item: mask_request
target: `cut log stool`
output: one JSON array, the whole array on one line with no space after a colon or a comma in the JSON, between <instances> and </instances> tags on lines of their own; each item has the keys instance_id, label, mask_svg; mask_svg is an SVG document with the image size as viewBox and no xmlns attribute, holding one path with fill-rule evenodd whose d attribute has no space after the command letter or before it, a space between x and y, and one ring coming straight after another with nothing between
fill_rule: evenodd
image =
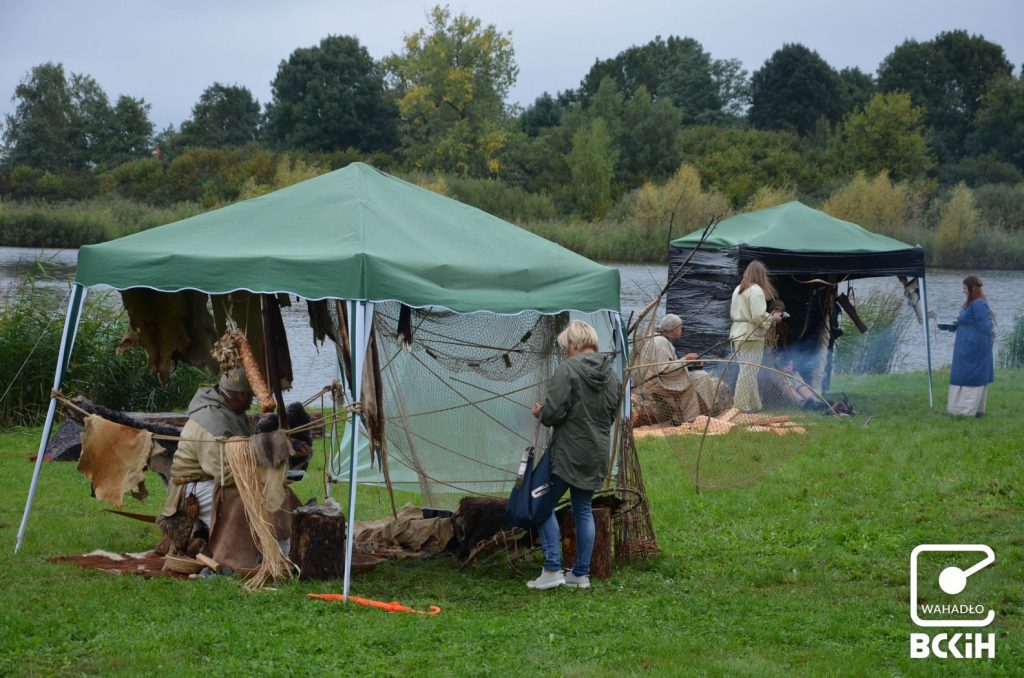
<instances>
[{"instance_id":1,"label":"cut log stool","mask_svg":"<svg viewBox=\"0 0 1024 678\"><path fill-rule=\"evenodd\" d=\"M595 542L590 565L590 576L599 579L607 579L611 577L612 571L612 550L611 513L608 508L594 507L593 512L595 527ZM576 542L575 522L568 507L557 513L561 535L561 542L563 567L570 567L575 563Z\"/></svg>"},{"instance_id":2,"label":"cut log stool","mask_svg":"<svg viewBox=\"0 0 1024 678\"><path fill-rule=\"evenodd\" d=\"M300 580L321 580L340 579L344 576L345 517L337 512L333 515L315 511L316 507L302 507L293 513L292 540L289 557L300 569Z\"/></svg>"}]
</instances>

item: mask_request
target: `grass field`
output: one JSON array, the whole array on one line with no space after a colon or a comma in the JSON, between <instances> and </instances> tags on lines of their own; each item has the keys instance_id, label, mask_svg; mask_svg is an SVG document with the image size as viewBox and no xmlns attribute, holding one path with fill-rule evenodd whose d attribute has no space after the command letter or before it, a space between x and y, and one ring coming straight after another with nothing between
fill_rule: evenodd
<instances>
[{"instance_id":1,"label":"grass field","mask_svg":"<svg viewBox=\"0 0 1024 678\"><path fill-rule=\"evenodd\" d=\"M1024 371L999 371L985 418L965 420L943 414L948 375L937 374L936 408L928 410L924 378L918 374L850 379L836 384L859 407L859 416L841 420L813 416L804 437L738 433L710 441L706 454L783 455L784 461L744 488L697 493L686 470L690 448L644 440L639 445L657 537L664 553L648 563L617 569L612 580L595 581L593 589L534 592L523 585L539 571L539 557L520 572L503 563L464 569L448 558L387 563L354 579L354 595L444 609L438 617L403 615L306 599L306 591L341 592L341 582L288 583L271 592L245 594L235 578L190 582L122 577L46 562L46 557L105 549L131 552L153 546L156 528L104 513L73 464L46 464L22 553L12 552L30 477L38 429L0 433L0 592L0 675L502 675L553 674L581 676L644 673L663 675L1021 675L1024 664ZM912 548L921 543L984 543L995 549L996 563L971 578L966 592L955 598L993 608L996 657L990 660L909 659L909 634L919 630L909 619L909 561ZM155 492L145 503L126 499L126 510L156 513L164 495L154 477ZM388 503L378 492L361 493L363 515L382 515ZM314 477L298 485L300 499L323 495Z\"/></svg>"}]
</instances>

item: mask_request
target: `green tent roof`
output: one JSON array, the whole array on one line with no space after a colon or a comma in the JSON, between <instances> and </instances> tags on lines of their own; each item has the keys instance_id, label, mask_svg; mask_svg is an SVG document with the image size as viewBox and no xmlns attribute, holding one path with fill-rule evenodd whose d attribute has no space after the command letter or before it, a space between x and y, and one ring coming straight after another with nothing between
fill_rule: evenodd
<instances>
[{"instance_id":1,"label":"green tent roof","mask_svg":"<svg viewBox=\"0 0 1024 678\"><path fill-rule=\"evenodd\" d=\"M811 208L798 201L791 201L775 207L740 214L719 222L702 247L708 250L725 249L745 244L751 247L769 248L794 252L850 253L872 253L911 249L912 246L889 237L873 233L853 223L832 217L824 212ZM699 230L671 242L672 247L690 249L698 244L703 230Z\"/></svg>"},{"instance_id":2,"label":"green tent roof","mask_svg":"<svg viewBox=\"0 0 1024 678\"><path fill-rule=\"evenodd\" d=\"M344 168L254 199L105 243L81 248L75 281L86 286L104 284L120 289L142 286L164 291L196 289L215 294L242 289L258 292L288 292L310 299L333 298L377 301L397 300L415 307L437 305L461 312L485 310L499 313L614 310L619 309L619 278L617 270L598 264L487 213L406 182L359 162Z\"/></svg>"}]
</instances>

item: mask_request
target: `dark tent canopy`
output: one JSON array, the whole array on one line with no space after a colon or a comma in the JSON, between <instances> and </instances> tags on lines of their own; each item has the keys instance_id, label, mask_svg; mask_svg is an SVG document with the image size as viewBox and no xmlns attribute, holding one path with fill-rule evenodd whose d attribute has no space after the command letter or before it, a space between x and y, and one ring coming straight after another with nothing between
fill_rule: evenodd
<instances>
[{"instance_id":1,"label":"dark tent canopy","mask_svg":"<svg viewBox=\"0 0 1024 678\"><path fill-rule=\"evenodd\" d=\"M754 259L766 265L792 318L791 323L810 339L835 320L836 283L863 278L893 276L923 279L925 273L923 249L869 231L855 224L835 218L796 201L738 215L719 222L701 245L702 229L670 242L669 267L670 277L689 259L685 269L669 289L666 304L668 312L680 315L686 323L686 334L680 344L688 350L719 358L728 354L729 310L732 292L746 267Z\"/></svg>"}]
</instances>

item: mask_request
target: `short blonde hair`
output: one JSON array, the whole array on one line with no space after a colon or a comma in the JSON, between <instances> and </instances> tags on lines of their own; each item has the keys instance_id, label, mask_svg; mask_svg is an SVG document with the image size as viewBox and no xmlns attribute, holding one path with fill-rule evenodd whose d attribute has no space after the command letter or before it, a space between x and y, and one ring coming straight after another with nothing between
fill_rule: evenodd
<instances>
[{"instance_id":1,"label":"short blonde hair","mask_svg":"<svg viewBox=\"0 0 1024 678\"><path fill-rule=\"evenodd\" d=\"M586 322L576 320L569 323L567 327L557 336L557 344L567 351L570 345L579 350L590 348L597 352L599 345L599 338L594 328Z\"/></svg>"}]
</instances>

